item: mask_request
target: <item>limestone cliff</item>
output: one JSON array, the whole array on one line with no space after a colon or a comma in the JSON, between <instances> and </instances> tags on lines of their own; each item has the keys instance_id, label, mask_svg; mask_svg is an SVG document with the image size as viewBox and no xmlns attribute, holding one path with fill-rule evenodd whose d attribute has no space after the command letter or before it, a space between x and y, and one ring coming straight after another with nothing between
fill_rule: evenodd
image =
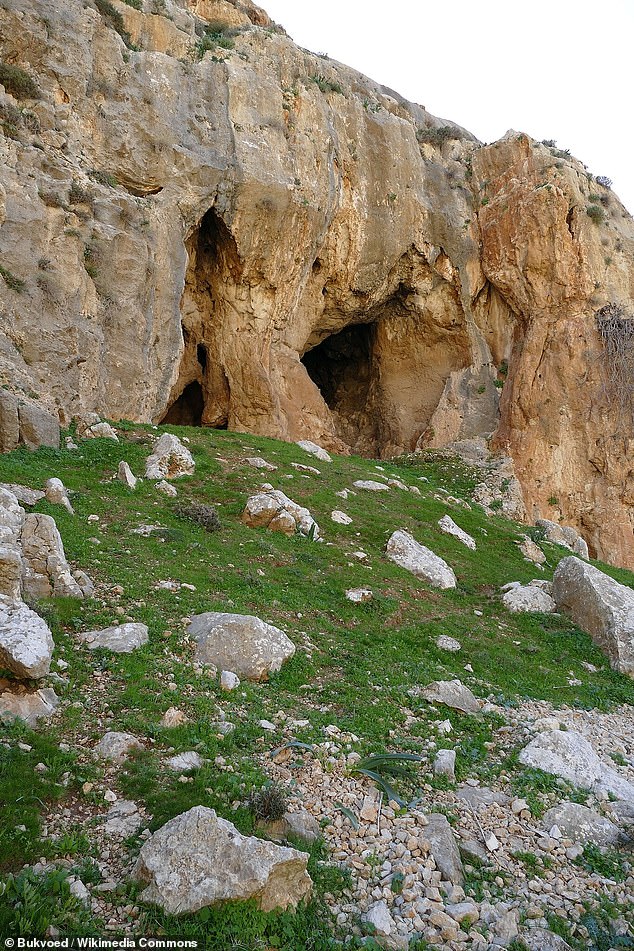
<instances>
[{"instance_id":1,"label":"limestone cliff","mask_svg":"<svg viewBox=\"0 0 634 951\"><path fill-rule=\"evenodd\" d=\"M330 448L388 455L484 434L513 455L530 516L560 517L580 528L595 554L634 566L630 470L631 406L612 392L596 312L617 303L627 339L634 292L634 226L615 195L568 155L514 132L490 146L338 63L300 49L252 3L235 0L55 0L6 0L0 7L0 57L7 94L0 97L0 274L0 384L58 413L63 424L77 413L93 410L111 418L198 423L293 439L312 438Z\"/></svg>"}]
</instances>

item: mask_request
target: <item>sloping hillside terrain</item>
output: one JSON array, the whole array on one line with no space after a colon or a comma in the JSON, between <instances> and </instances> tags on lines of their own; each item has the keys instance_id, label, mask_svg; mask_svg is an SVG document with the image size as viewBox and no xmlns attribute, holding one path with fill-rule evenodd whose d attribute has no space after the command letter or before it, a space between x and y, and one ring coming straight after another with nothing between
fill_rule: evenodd
<instances>
[{"instance_id":1,"label":"sloping hillside terrain","mask_svg":"<svg viewBox=\"0 0 634 951\"><path fill-rule=\"evenodd\" d=\"M514 614L501 587L539 579L541 585L509 589L546 597L554 571L572 552L525 528L473 502L474 487L487 475L444 453L426 452L378 463L352 455L319 459L299 446L262 437L190 427L166 427L182 439L164 472L145 468L163 428L122 422L116 439L70 437L67 448L18 449L0 458L4 526L11 491L26 512L55 518L72 578L82 578L83 591L28 601L49 626L54 642L50 672L33 679L5 670L0 705L28 701L45 713L35 724L6 719L0 749L0 934L5 935L178 936L210 949L459 948L600 949L632 946L632 853L627 831L634 815L634 681L611 667L589 636L543 601ZM446 562L433 585L391 559L394 532L406 532ZM266 528L265 507L246 500L276 490L306 509L292 534ZM201 615L209 612L256 617L278 629L228 629L218 642ZM214 894L245 901L205 901L185 880L204 861ZM284 867L273 883L252 884L273 859ZM42 490L53 476L64 484L38 499L23 490ZM599 569L628 586L629 572L599 564ZM148 638L136 627L126 648L123 624L147 625ZM155 835L174 819L172 838ZM441 529L466 532L473 545ZM93 633L116 626L108 641ZM234 824L223 831L215 816Z\"/></svg>"},{"instance_id":2,"label":"sloping hillside terrain","mask_svg":"<svg viewBox=\"0 0 634 951\"><path fill-rule=\"evenodd\" d=\"M337 62L299 48L261 9L240 0L3 0L0 11L0 383L25 404L42 407L66 424L88 410L116 419L212 426L290 440L310 438L331 449L384 457L480 435L511 456L524 492L527 522L553 513L584 535L594 556L634 569L632 510L632 300L634 296L634 225L602 169L589 169L553 141L537 142L519 130L485 146L465 130ZM2 422L1 446L12 449L15 432Z\"/></svg>"}]
</instances>

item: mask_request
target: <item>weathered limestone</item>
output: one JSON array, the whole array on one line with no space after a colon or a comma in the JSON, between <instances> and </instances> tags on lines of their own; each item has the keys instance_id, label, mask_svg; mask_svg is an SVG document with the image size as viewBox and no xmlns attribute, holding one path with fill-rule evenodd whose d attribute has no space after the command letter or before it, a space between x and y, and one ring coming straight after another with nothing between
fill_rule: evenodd
<instances>
[{"instance_id":1,"label":"weathered limestone","mask_svg":"<svg viewBox=\"0 0 634 951\"><path fill-rule=\"evenodd\" d=\"M513 613L534 612L553 613L556 609L556 604L552 597L545 590L535 585L516 585L503 593L502 600L506 608Z\"/></svg>"},{"instance_id":2,"label":"weathered limestone","mask_svg":"<svg viewBox=\"0 0 634 951\"><path fill-rule=\"evenodd\" d=\"M430 703L439 703L461 711L465 713L475 714L480 712L480 704L471 691L457 679L450 681L439 681L433 682L421 689L417 688L420 694Z\"/></svg>"},{"instance_id":3,"label":"weathered limestone","mask_svg":"<svg viewBox=\"0 0 634 951\"><path fill-rule=\"evenodd\" d=\"M442 589L453 588L457 583L454 572L446 562L429 549L419 543L407 532L403 530L396 530L389 539L386 546L386 553L388 558L423 581L431 585Z\"/></svg>"},{"instance_id":4,"label":"weathered limestone","mask_svg":"<svg viewBox=\"0 0 634 951\"><path fill-rule=\"evenodd\" d=\"M273 531L279 531L288 535L300 534L318 540L320 536L319 527L308 509L299 505L286 496L283 492L267 487L265 491L256 494L248 498L242 517L243 523L253 528L266 527Z\"/></svg>"},{"instance_id":5,"label":"weathered limestone","mask_svg":"<svg viewBox=\"0 0 634 951\"><path fill-rule=\"evenodd\" d=\"M117 472L117 476L118 480L131 489L135 488L137 484L137 479L132 472L129 465L126 461L122 460L119 464Z\"/></svg>"},{"instance_id":6,"label":"weathered limestone","mask_svg":"<svg viewBox=\"0 0 634 951\"><path fill-rule=\"evenodd\" d=\"M234 673L240 678L255 681L267 680L269 674L279 670L284 662L295 654L295 645L281 630L253 616L213 612L193 616L187 632L197 640L196 660Z\"/></svg>"},{"instance_id":7,"label":"weathered limestone","mask_svg":"<svg viewBox=\"0 0 634 951\"><path fill-rule=\"evenodd\" d=\"M320 446L309 440L300 440L296 444L305 451L323 462L332 462L332 459L329 453Z\"/></svg>"},{"instance_id":8,"label":"weathered limestone","mask_svg":"<svg viewBox=\"0 0 634 951\"><path fill-rule=\"evenodd\" d=\"M8 689L0 694L0 718L18 718L23 720L30 726L34 726L39 719L47 719L52 716L59 705L60 701L53 688L41 688L35 691Z\"/></svg>"},{"instance_id":9,"label":"weathered limestone","mask_svg":"<svg viewBox=\"0 0 634 951\"><path fill-rule=\"evenodd\" d=\"M464 871L457 843L450 825L446 817L442 814L430 813L428 817L428 824L425 828L425 837L431 842L431 851L437 867L445 881L449 881L456 885L461 885L464 881Z\"/></svg>"},{"instance_id":10,"label":"weathered limestone","mask_svg":"<svg viewBox=\"0 0 634 951\"><path fill-rule=\"evenodd\" d=\"M630 588L620 584L598 569L575 557L563 558L558 565L553 578L553 594L558 610L570 617L581 629L587 632L608 657L612 667L634 677L634 591Z\"/></svg>"},{"instance_id":11,"label":"weathered limestone","mask_svg":"<svg viewBox=\"0 0 634 951\"><path fill-rule=\"evenodd\" d=\"M603 847L617 845L621 837L620 829L607 818L600 815L584 805L571 802L563 802L546 812L542 818L542 826L547 832L555 825L564 837L583 843L590 842Z\"/></svg>"},{"instance_id":12,"label":"weathered limestone","mask_svg":"<svg viewBox=\"0 0 634 951\"><path fill-rule=\"evenodd\" d=\"M186 914L225 901L254 899L263 911L292 907L311 893L312 883L306 869L308 855L291 848L281 847L261 839L241 835L232 823L218 817L213 809L197 806L171 820L159 829L142 847L135 870L135 877L144 887L140 900L159 905L170 914Z\"/></svg>"},{"instance_id":13,"label":"weathered limestone","mask_svg":"<svg viewBox=\"0 0 634 951\"><path fill-rule=\"evenodd\" d=\"M46 482L45 491L45 497L50 503L62 505L70 515L75 514L70 502L67 491L61 480L57 478L51 478Z\"/></svg>"},{"instance_id":14,"label":"weathered limestone","mask_svg":"<svg viewBox=\"0 0 634 951\"><path fill-rule=\"evenodd\" d=\"M37 513L29 513L24 518L21 536L21 542L24 565L22 584L24 597L37 598L52 596L71 596L80 598L84 597L84 592L74 577L65 556L62 540L53 517Z\"/></svg>"},{"instance_id":15,"label":"weathered limestone","mask_svg":"<svg viewBox=\"0 0 634 951\"><path fill-rule=\"evenodd\" d=\"M569 549L584 559L588 559L588 547L586 542L575 529L570 526L561 525L550 520L546 519L537 519L535 523L537 527L544 531L546 540L563 546Z\"/></svg>"},{"instance_id":16,"label":"weathered limestone","mask_svg":"<svg viewBox=\"0 0 634 951\"><path fill-rule=\"evenodd\" d=\"M174 479L193 474L195 468L195 464L192 454L182 443L178 437L168 433L163 433L155 444L153 452L146 460L145 478L155 480Z\"/></svg>"},{"instance_id":17,"label":"weathered limestone","mask_svg":"<svg viewBox=\"0 0 634 951\"><path fill-rule=\"evenodd\" d=\"M49 672L54 646L52 634L46 622L23 602L10 600L0 595L0 666L10 670L20 678L41 678Z\"/></svg>"},{"instance_id":18,"label":"weathered limestone","mask_svg":"<svg viewBox=\"0 0 634 951\"><path fill-rule=\"evenodd\" d=\"M457 525L449 515L445 515L438 521L438 525L444 533L449 534L461 541L464 545L472 550L476 550L476 543L474 539Z\"/></svg>"},{"instance_id":19,"label":"weathered limestone","mask_svg":"<svg viewBox=\"0 0 634 951\"><path fill-rule=\"evenodd\" d=\"M109 731L102 738L95 746L93 752L98 757L112 762L116 764L122 763L130 753L144 748L143 744L133 735L128 733Z\"/></svg>"},{"instance_id":20,"label":"weathered limestone","mask_svg":"<svg viewBox=\"0 0 634 951\"><path fill-rule=\"evenodd\" d=\"M43 446L59 448L60 440L60 427L58 418L42 408L22 401L6 390L1 390L0 395L0 452L11 451L21 445L33 450Z\"/></svg>"},{"instance_id":21,"label":"weathered limestone","mask_svg":"<svg viewBox=\"0 0 634 951\"><path fill-rule=\"evenodd\" d=\"M143 624L130 622L100 630L81 632L77 635L80 640L84 641L91 650L98 649L105 649L120 653L128 653L148 642L149 634L147 626Z\"/></svg>"}]
</instances>

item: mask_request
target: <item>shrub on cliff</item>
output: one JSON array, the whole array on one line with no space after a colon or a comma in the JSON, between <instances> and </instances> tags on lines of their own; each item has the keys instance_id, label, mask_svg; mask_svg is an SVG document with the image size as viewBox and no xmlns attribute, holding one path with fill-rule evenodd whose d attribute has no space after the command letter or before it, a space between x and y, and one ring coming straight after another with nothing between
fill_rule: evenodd
<instances>
[{"instance_id":1,"label":"shrub on cliff","mask_svg":"<svg viewBox=\"0 0 634 951\"><path fill-rule=\"evenodd\" d=\"M35 82L28 73L19 67L5 62L0 62L0 83L4 86L6 91L17 99L33 99L39 97L39 91Z\"/></svg>"}]
</instances>

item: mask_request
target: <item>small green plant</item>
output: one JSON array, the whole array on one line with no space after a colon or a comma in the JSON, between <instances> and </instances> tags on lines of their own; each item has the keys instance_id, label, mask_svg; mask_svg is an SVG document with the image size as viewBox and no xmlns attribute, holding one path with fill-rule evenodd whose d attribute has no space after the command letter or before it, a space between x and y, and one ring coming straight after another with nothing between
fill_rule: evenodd
<instances>
[{"instance_id":1,"label":"small green plant","mask_svg":"<svg viewBox=\"0 0 634 951\"><path fill-rule=\"evenodd\" d=\"M231 50L235 47L234 37L242 31L237 28L230 28L221 23L211 23L206 28L196 45L194 52L197 59L201 60L208 51L212 51L218 49Z\"/></svg>"},{"instance_id":2,"label":"small green plant","mask_svg":"<svg viewBox=\"0 0 634 951\"><path fill-rule=\"evenodd\" d=\"M328 79L321 74L316 74L308 77L309 81L310 81L317 85L321 92L325 94L332 92L337 94L344 95L343 87L338 83Z\"/></svg>"},{"instance_id":3,"label":"small green plant","mask_svg":"<svg viewBox=\"0 0 634 951\"><path fill-rule=\"evenodd\" d=\"M599 225L604 221L605 217L605 213L603 209L600 205L594 204L590 204L586 209L586 213L591 219L595 224Z\"/></svg>"},{"instance_id":4,"label":"small green plant","mask_svg":"<svg viewBox=\"0 0 634 951\"><path fill-rule=\"evenodd\" d=\"M99 184L113 188L116 188L118 184L117 179L110 173L101 170L93 169L88 171L88 175Z\"/></svg>"},{"instance_id":5,"label":"small green plant","mask_svg":"<svg viewBox=\"0 0 634 951\"><path fill-rule=\"evenodd\" d=\"M94 280L98 275L98 269L95 250L89 246L85 246L83 258L84 260L84 267L90 278Z\"/></svg>"},{"instance_id":6,"label":"small green plant","mask_svg":"<svg viewBox=\"0 0 634 951\"><path fill-rule=\"evenodd\" d=\"M614 849L602 849L593 843L586 843L582 855L575 860L577 864L586 870L617 882L621 882L626 879L628 872L628 862Z\"/></svg>"},{"instance_id":7,"label":"small green plant","mask_svg":"<svg viewBox=\"0 0 634 951\"><path fill-rule=\"evenodd\" d=\"M178 505L175 509L176 514L181 518L194 522L209 532L217 532L221 527L221 523L217 512L212 506L195 502L191 502L187 504Z\"/></svg>"},{"instance_id":8,"label":"small green plant","mask_svg":"<svg viewBox=\"0 0 634 951\"><path fill-rule=\"evenodd\" d=\"M371 755L361 760L351 772L362 774L373 780L389 799L395 802L402 807L406 807L406 802L394 789L383 774L405 778L411 781L415 778L410 770L401 763L422 763L422 757L416 754L404 753L385 753Z\"/></svg>"},{"instance_id":9,"label":"small green plant","mask_svg":"<svg viewBox=\"0 0 634 951\"><path fill-rule=\"evenodd\" d=\"M16 276L8 269L0 265L0 275L3 279L5 283L9 288L17 293L22 293L26 287L26 282Z\"/></svg>"},{"instance_id":10,"label":"small green plant","mask_svg":"<svg viewBox=\"0 0 634 951\"><path fill-rule=\"evenodd\" d=\"M165 0L151 0L150 4L150 8L149 12L153 15L160 15L165 16L167 13L167 8Z\"/></svg>"},{"instance_id":11,"label":"small green plant","mask_svg":"<svg viewBox=\"0 0 634 951\"><path fill-rule=\"evenodd\" d=\"M35 82L29 74L18 66L4 62L0 62L0 84L4 86L6 91L15 98L19 100L38 98L39 94L38 88Z\"/></svg>"},{"instance_id":12,"label":"small green plant","mask_svg":"<svg viewBox=\"0 0 634 951\"><path fill-rule=\"evenodd\" d=\"M73 182L69 192L69 204L76 204L87 203L90 199L89 193L81 186L77 182Z\"/></svg>"},{"instance_id":13,"label":"small green plant","mask_svg":"<svg viewBox=\"0 0 634 951\"><path fill-rule=\"evenodd\" d=\"M122 2L136 10L141 11L143 8L142 0L122 0Z\"/></svg>"},{"instance_id":14,"label":"small green plant","mask_svg":"<svg viewBox=\"0 0 634 951\"><path fill-rule=\"evenodd\" d=\"M403 890L405 879L405 877L403 873L397 870L392 877L390 884L390 888L393 893L397 895L401 894Z\"/></svg>"},{"instance_id":15,"label":"small green plant","mask_svg":"<svg viewBox=\"0 0 634 951\"><path fill-rule=\"evenodd\" d=\"M107 26L117 32L125 44L129 49L136 49L131 39L130 35L125 28L123 17L121 13L117 10L109 0L94 0L96 7Z\"/></svg>"},{"instance_id":16,"label":"small green plant","mask_svg":"<svg viewBox=\"0 0 634 951\"><path fill-rule=\"evenodd\" d=\"M558 497L553 495L553 496L549 497L548 500L548 505L554 507L560 506L559 505L559 501Z\"/></svg>"},{"instance_id":17,"label":"small green plant","mask_svg":"<svg viewBox=\"0 0 634 951\"><path fill-rule=\"evenodd\" d=\"M248 803L248 807L254 818L258 820L276 821L281 819L286 811L287 805L287 798L283 789L279 786L273 783L269 783L261 789L252 791L249 797Z\"/></svg>"}]
</instances>

